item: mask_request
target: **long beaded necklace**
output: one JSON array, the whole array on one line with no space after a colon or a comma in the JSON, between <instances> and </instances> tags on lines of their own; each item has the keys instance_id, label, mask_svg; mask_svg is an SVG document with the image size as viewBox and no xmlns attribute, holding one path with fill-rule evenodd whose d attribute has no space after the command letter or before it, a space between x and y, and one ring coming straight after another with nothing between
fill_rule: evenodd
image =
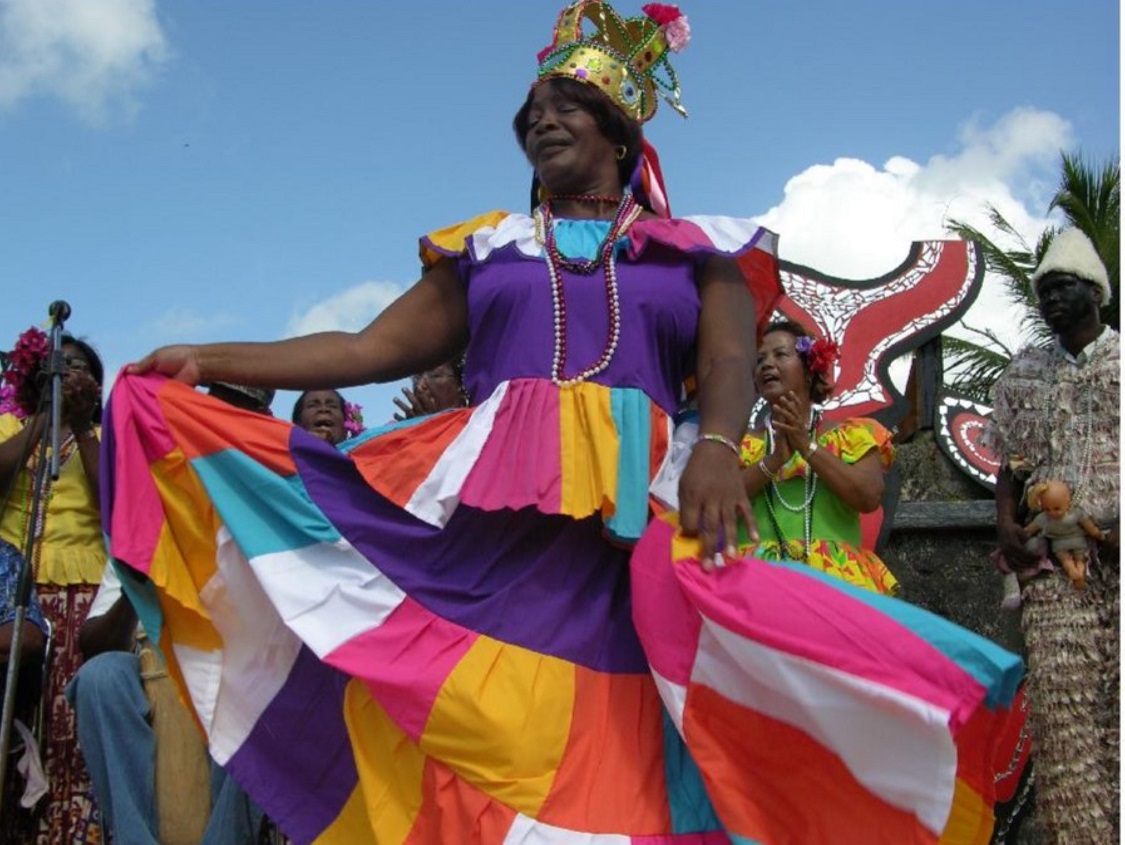
<instances>
[{"instance_id":1,"label":"long beaded necklace","mask_svg":"<svg viewBox=\"0 0 1125 845\"><path fill-rule=\"evenodd\" d=\"M800 504L790 502L783 496L775 479L770 480L765 499L771 523L778 540L782 555L787 558L789 554L788 541L781 529L774 504L774 498L786 511L803 514L804 542L800 558L801 562L808 562L812 538L813 506L817 485L817 475L806 460L806 472L804 476L803 497ZM813 411L809 427L810 440L815 436L820 417L820 411ZM772 453L774 436L771 424L766 428L766 454Z\"/></svg>"},{"instance_id":2,"label":"long beaded necklace","mask_svg":"<svg viewBox=\"0 0 1125 845\"><path fill-rule=\"evenodd\" d=\"M550 278L553 312L554 342L551 372L551 381L560 387L577 384L605 370L611 362L619 342L621 325L619 291L617 283L614 256L615 245L641 213L641 208L627 190L620 199L614 218L593 259L569 259L560 254L556 241L553 223L554 219L550 199L541 204L535 214L537 238L541 237L545 249L548 272ZM561 270L565 269L581 275L591 275L601 266L604 272L609 331L605 347L596 361L569 378L562 376L566 358L566 308ZM572 201L593 202L613 202L615 198L597 197L561 197Z\"/></svg>"},{"instance_id":3,"label":"long beaded necklace","mask_svg":"<svg viewBox=\"0 0 1125 845\"><path fill-rule=\"evenodd\" d=\"M33 560L29 561L33 575L38 576L43 533L45 525L47 508L46 503L50 502L54 482L48 472L45 476L41 496L41 505L38 509L35 525L31 525L31 510L30 503L25 515L22 536L25 540L29 535L32 539ZM77 452L77 441L72 432L68 432L62 440L59 447L59 461L60 473ZM36 464L41 448L37 445L28 461L29 483L33 485ZM34 494L33 489L29 487L29 493Z\"/></svg>"}]
</instances>

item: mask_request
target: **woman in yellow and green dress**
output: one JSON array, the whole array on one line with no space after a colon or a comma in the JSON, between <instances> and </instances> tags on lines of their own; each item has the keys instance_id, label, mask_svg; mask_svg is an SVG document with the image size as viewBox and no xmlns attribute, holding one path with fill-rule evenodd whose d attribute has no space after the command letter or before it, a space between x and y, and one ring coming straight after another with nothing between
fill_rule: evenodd
<instances>
[{"instance_id":1,"label":"woman in yellow and green dress","mask_svg":"<svg viewBox=\"0 0 1125 845\"><path fill-rule=\"evenodd\" d=\"M877 555L862 547L860 514L877 510L883 499L885 474L895 459L890 431L871 418L851 418L830 423L817 408L831 393L830 371L836 356L836 346L826 339L815 339L798 323L788 321L770 324L759 348L754 377L758 393L770 406L765 426L746 435L742 442L745 487L752 502L761 540L749 550L754 556L775 560L796 560L862 588L893 596L898 591L897 581Z\"/></svg>"}]
</instances>

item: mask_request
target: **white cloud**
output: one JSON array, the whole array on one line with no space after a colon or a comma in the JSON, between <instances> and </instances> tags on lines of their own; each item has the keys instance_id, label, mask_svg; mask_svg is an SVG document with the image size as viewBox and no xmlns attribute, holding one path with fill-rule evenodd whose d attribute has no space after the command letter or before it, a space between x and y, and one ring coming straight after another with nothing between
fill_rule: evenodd
<instances>
[{"instance_id":1,"label":"white cloud","mask_svg":"<svg viewBox=\"0 0 1125 845\"><path fill-rule=\"evenodd\" d=\"M189 308L177 308L160 315L152 324L150 330L158 338L160 343L170 343L184 341L198 341L202 338L214 337L217 333L238 325L243 322L233 314L225 312L202 314Z\"/></svg>"},{"instance_id":2,"label":"white cloud","mask_svg":"<svg viewBox=\"0 0 1125 845\"><path fill-rule=\"evenodd\" d=\"M911 241L951 238L944 225L951 218L961 219L988 233L994 233L983 208L991 202L1031 245L1049 222L1044 215L1046 198L1053 192L1058 175L1059 153L1075 143L1070 124L1053 113L1020 107L986 127L974 119L959 132L961 150L952 156L935 156L923 165L902 157L891 158L881 168L857 159L838 159L830 165L814 165L788 181L783 201L758 220L780 235L781 257L835 276L861 280L881 275L896 267L905 258ZM998 281L986 277L982 292L965 320L972 326L993 328L1006 343L1018 343L1017 321Z\"/></svg>"},{"instance_id":3,"label":"white cloud","mask_svg":"<svg viewBox=\"0 0 1125 845\"><path fill-rule=\"evenodd\" d=\"M79 112L87 121L100 121L113 103L130 113L136 108L135 94L167 59L170 52L156 15L154 0L0 0L0 108L12 108L27 98L38 96L56 97Z\"/></svg>"},{"instance_id":4,"label":"white cloud","mask_svg":"<svg viewBox=\"0 0 1125 845\"><path fill-rule=\"evenodd\" d=\"M362 328L391 303L405 292L406 287L398 283L381 281L369 281L354 286L334 295L291 317L287 329L289 337L325 331L356 331Z\"/></svg>"}]
</instances>

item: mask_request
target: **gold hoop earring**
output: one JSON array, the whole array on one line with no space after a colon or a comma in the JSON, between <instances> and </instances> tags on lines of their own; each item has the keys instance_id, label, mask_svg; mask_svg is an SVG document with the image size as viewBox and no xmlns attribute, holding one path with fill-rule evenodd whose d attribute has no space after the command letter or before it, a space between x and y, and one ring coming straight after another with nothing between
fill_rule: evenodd
<instances>
[{"instance_id":1,"label":"gold hoop earring","mask_svg":"<svg viewBox=\"0 0 1125 845\"><path fill-rule=\"evenodd\" d=\"M625 145L620 145L615 147L615 156L618 161L622 161L626 157L628 150Z\"/></svg>"}]
</instances>

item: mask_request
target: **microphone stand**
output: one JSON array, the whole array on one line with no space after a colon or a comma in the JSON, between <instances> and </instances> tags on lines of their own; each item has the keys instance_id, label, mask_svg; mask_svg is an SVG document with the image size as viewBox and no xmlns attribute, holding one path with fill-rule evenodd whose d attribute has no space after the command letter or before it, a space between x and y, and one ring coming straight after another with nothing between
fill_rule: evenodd
<instances>
[{"instance_id":1,"label":"microphone stand","mask_svg":"<svg viewBox=\"0 0 1125 845\"><path fill-rule=\"evenodd\" d=\"M62 383L66 368L62 347L63 324L70 314L70 306L61 300L50 304L49 315L52 321L50 336L51 346L47 370L51 398L49 418L39 437L39 447L35 461L27 536L25 537L23 563L18 576L15 598L15 614L9 650L3 700L3 709L0 715L0 810L8 811L3 807L12 731L15 715L15 703L20 667L24 625L30 600L32 581L32 564L36 542L36 528L41 510L47 505L42 501L48 468L53 482L58 479L60 469L59 462L62 396Z\"/></svg>"}]
</instances>

